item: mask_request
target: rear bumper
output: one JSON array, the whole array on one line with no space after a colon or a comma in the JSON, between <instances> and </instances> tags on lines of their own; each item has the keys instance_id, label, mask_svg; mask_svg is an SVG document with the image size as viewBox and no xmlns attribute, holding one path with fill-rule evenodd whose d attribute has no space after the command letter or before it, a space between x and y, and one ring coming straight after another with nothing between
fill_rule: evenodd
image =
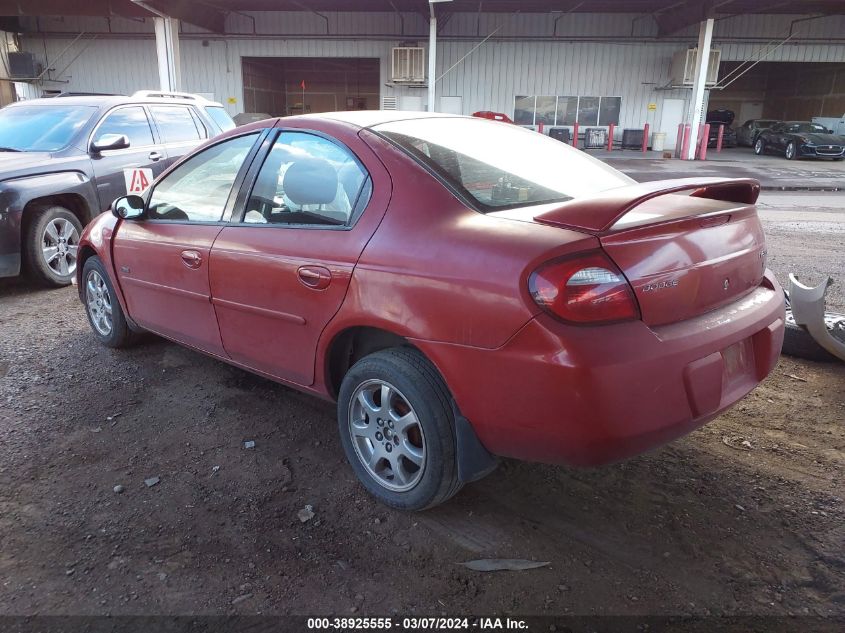
<instances>
[{"instance_id":1,"label":"rear bumper","mask_svg":"<svg viewBox=\"0 0 845 633\"><path fill-rule=\"evenodd\" d=\"M681 323L652 328L637 322L590 328L567 326L543 314L530 321L503 347L493 351L446 344L417 342L442 371L464 416L471 421L479 439L492 454L526 460L589 466L616 461L645 451L689 433L741 399L771 372L781 351L784 325L784 295L771 274L765 275L769 283L731 305ZM725 351L743 346L748 361L737 368L736 355ZM726 359L735 368L732 373L726 369Z\"/></svg>"}]
</instances>

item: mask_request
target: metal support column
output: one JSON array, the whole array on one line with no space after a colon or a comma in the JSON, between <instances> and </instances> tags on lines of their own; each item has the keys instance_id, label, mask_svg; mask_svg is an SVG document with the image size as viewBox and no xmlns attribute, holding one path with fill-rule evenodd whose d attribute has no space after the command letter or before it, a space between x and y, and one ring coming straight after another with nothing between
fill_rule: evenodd
<instances>
[{"instance_id":1,"label":"metal support column","mask_svg":"<svg viewBox=\"0 0 845 633\"><path fill-rule=\"evenodd\" d=\"M682 158L688 160L695 160L697 144L696 140L700 130L702 121L706 113L704 105L707 74L709 63L714 22L714 18L704 20L700 24L700 28L694 80L690 106L690 121L693 139Z\"/></svg>"},{"instance_id":2,"label":"metal support column","mask_svg":"<svg viewBox=\"0 0 845 633\"><path fill-rule=\"evenodd\" d=\"M435 111L436 56L437 20L433 5L429 4L430 9L429 32L428 69L428 105L427 109L430 113Z\"/></svg>"},{"instance_id":3,"label":"metal support column","mask_svg":"<svg viewBox=\"0 0 845 633\"><path fill-rule=\"evenodd\" d=\"M179 46L179 20L168 17L154 17L156 48L160 81L160 90L165 91L181 91L181 76Z\"/></svg>"}]
</instances>

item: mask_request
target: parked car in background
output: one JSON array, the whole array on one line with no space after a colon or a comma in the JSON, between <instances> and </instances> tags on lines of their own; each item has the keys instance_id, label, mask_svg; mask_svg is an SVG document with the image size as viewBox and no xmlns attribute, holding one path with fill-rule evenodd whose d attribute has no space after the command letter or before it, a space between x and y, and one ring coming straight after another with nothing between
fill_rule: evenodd
<instances>
[{"instance_id":1,"label":"parked car in background","mask_svg":"<svg viewBox=\"0 0 845 633\"><path fill-rule=\"evenodd\" d=\"M341 443L354 472L369 492L392 507L415 511L441 503L497 466L497 456L594 466L634 455L690 432L738 401L767 376L777 361L784 333L784 294L766 267L764 234L754 206L760 187L754 180L705 178L638 183L607 165L547 136L477 118L390 111L357 111L276 119L239 128L211 141L159 178L144 196L124 196L86 229L81 242L78 287L95 339L114 348L131 343L135 333L145 329L297 389L337 401Z\"/></svg>"},{"instance_id":2,"label":"parked car in background","mask_svg":"<svg viewBox=\"0 0 845 633\"><path fill-rule=\"evenodd\" d=\"M845 157L845 136L832 134L829 129L819 124L806 121L787 121L778 123L768 129L761 132L754 146L755 153L759 155L766 153L782 153L787 159L806 158L829 158L840 161Z\"/></svg>"},{"instance_id":3,"label":"parked car in background","mask_svg":"<svg viewBox=\"0 0 845 633\"><path fill-rule=\"evenodd\" d=\"M509 123L515 123L507 114L491 111L477 111L472 114L473 117L482 118L497 121Z\"/></svg>"},{"instance_id":4,"label":"parked car in background","mask_svg":"<svg viewBox=\"0 0 845 633\"><path fill-rule=\"evenodd\" d=\"M65 96L24 101L9 105L0 111L0 277L16 276L23 270L47 285L60 286L70 284L75 271L82 228L117 197L126 194L128 189L140 192L171 164L204 140L236 126L221 104L188 94L144 91L130 96Z\"/></svg>"},{"instance_id":5,"label":"parked car in background","mask_svg":"<svg viewBox=\"0 0 845 633\"><path fill-rule=\"evenodd\" d=\"M838 135L845 135L845 113L841 116L837 117L823 117L817 116L812 118L812 122L826 127L831 132Z\"/></svg>"},{"instance_id":6,"label":"parked car in background","mask_svg":"<svg viewBox=\"0 0 845 633\"><path fill-rule=\"evenodd\" d=\"M239 113L233 116L236 126L241 126L267 119L272 118L270 114L266 113Z\"/></svg>"},{"instance_id":7,"label":"parked car in background","mask_svg":"<svg viewBox=\"0 0 845 633\"><path fill-rule=\"evenodd\" d=\"M706 122L710 125L708 139L708 148L716 147L718 138L719 126L723 127L722 140L722 147L736 147L736 136L734 130L730 127L735 118L735 113L731 110L725 108L707 111Z\"/></svg>"},{"instance_id":8,"label":"parked car in background","mask_svg":"<svg viewBox=\"0 0 845 633\"><path fill-rule=\"evenodd\" d=\"M736 129L737 144L741 146L753 147L761 131L769 128L778 122L778 120L766 119L752 119L747 121Z\"/></svg>"},{"instance_id":9,"label":"parked car in background","mask_svg":"<svg viewBox=\"0 0 845 633\"><path fill-rule=\"evenodd\" d=\"M718 121L707 121L710 124L708 136L708 148L713 148L717 147L718 141L718 137L720 128L723 128L722 137L722 147L728 148L737 146L737 137L734 129Z\"/></svg>"}]
</instances>

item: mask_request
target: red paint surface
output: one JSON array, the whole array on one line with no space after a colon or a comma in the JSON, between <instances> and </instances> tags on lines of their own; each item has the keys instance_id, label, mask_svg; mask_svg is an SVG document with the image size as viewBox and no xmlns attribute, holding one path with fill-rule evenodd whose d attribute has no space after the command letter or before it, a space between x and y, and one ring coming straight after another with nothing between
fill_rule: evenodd
<instances>
[{"instance_id":1,"label":"red paint surface","mask_svg":"<svg viewBox=\"0 0 845 633\"><path fill-rule=\"evenodd\" d=\"M327 364L332 344L348 327L376 327L406 338L436 364L460 408L488 450L500 455L544 461L594 465L635 454L689 432L741 398L772 370L783 340L783 295L771 275L764 276L763 237L753 204L760 187L754 181L703 179L671 183L644 183L577 200L541 215L530 207L484 215L468 208L427 171L373 132L319 117L293 117L276 125L316 129L337 138L357 155L373 179L372 199L354 228L345 231L261 226L173 224L99 217L85 231L81 244L99 253L117 286L120 301L132 319L145 327L234 364L323 397L333 397ZM528 294L528 276L549 260L602 249L629 280L643 318L604 326L567 325L544 312ZM183 260L183 251L197 251L201 263L193 269ZM689 196L660 194L693 190Z\"/></svg>"}]
</instances>

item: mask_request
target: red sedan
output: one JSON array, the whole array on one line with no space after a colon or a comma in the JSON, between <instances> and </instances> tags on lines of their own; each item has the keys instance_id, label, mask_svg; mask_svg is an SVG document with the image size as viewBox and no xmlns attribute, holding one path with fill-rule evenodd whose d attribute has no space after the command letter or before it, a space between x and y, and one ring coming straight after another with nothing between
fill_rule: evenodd
<instances>
[{"instance_id":1,"label":"red sedan","mask_svg":"<svg viewBox=\"0 0 845 633\"><path fill-rule=\"evenodd\" d=\"M95 338L113 348L131 343L139 331L150 331L253 372L338 403L339 428L346 455L364 486L384 503L403 509L423 509L440 503L494 468L499 457L594 466L634 455L688 433L738 401L768 375L778 359L784 328L784 296L766 266L764 238L754 205L760 188L754 180L690 179L639 184L582 152L534 132L477 118L395 112L356 112L303 116L259 122L214 139L161 175L144 195L120 198L85 230L79 250L78 286Z\"/></svg>"}]
</instances>

